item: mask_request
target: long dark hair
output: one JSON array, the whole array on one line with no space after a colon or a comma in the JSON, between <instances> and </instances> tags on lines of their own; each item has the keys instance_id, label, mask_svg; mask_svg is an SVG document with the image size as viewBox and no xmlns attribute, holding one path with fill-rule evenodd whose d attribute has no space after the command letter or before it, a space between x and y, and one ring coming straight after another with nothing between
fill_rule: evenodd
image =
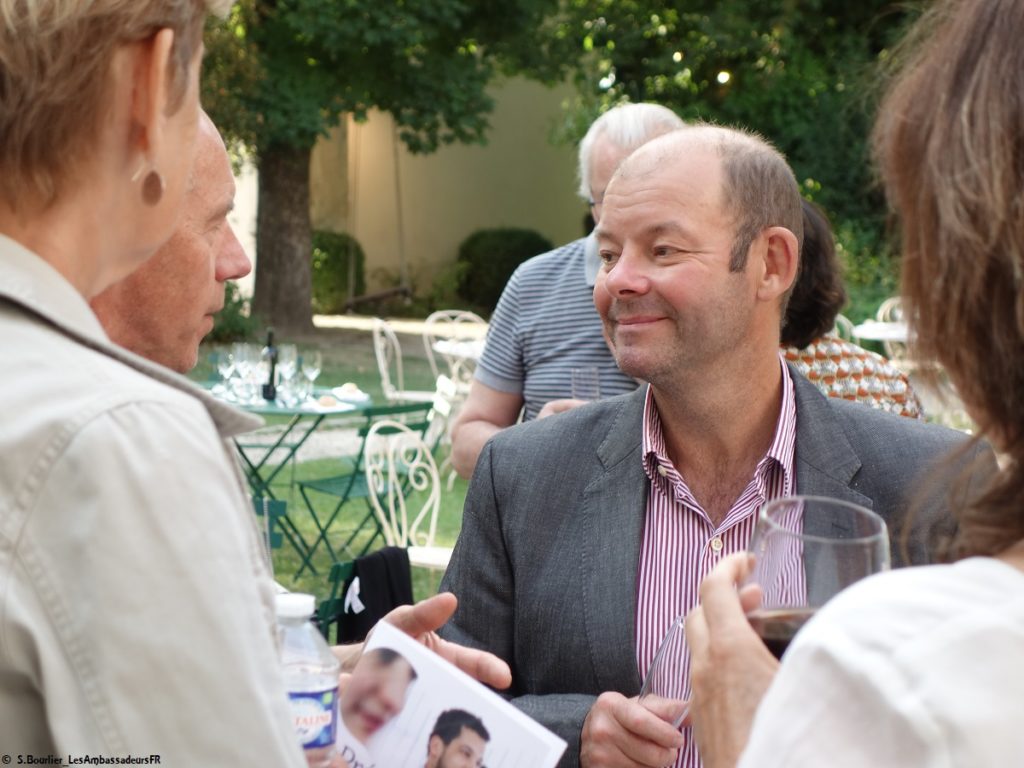
<instances>
[{"instance_id":1,"label":"long dark hair","mask_svg":"<svg viewBox=\"0 0 1024 768\"><path fill-rule=\"evenodd\" d=\"M954 555L995 554L1024 537L1024 256L1024 32L1024 4L1016 0L942 0L920 19L899 55L900 66L879 111L873 138L875 154L887 195L900 220L905 311L916 335L917 355L944 365L979 428L1004 455L1003 467L981 496L958 511L960 525Z\"/></svg>"}]
</instances>

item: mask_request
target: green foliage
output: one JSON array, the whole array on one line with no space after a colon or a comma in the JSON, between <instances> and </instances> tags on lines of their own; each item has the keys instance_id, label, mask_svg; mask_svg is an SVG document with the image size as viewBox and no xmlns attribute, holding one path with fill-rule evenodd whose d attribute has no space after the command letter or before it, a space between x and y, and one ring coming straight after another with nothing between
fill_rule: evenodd
<instances>
[{"instance_id":1,"label":"green foliage","mask_svg":"<svg viewBox=\"0 0 1024 768\"><path fill-rule=\"evenodd\" d=\"M429 152L451 142L483 142L492 101L484 89L498 71L526 72L546 81L556 81L565 70L560 58L548 52L552 46L537 40L537 31L547 25L546 17L558 8L557 0L429 0L413 3L391 0L242 0L234 6L227 22L210 28L207 37L208 56L204 68L204 102L213 119L233 138L259 151L277 144L299 148L309 147L346 112L363 119L373 107L392 113L404 143L414 152Z\"/></svg>"},{"instance_id":2,"label":"green foliage","mask_svg":"<svg viewBox=\"0 0 1024 768\"><path fill-rule=\"evenodd\" d=\"M243 297L236 283L230 281L226 283L225 304L223 309L215 315L214 327L211 332L206 338L206 343L229 343L237 341L247 341L255 339L264 327L263 321L257 316L250 315L249 300Z\"/></svg>"},{"instance_id":3,"label":"green foliage","mask_svg":"<svg viewBox=\"0 0 1024 768\"><path fill-rule=\"evenodd\" d=\"M599 112L623 101L655 101L674 108L682 117L751 128L772 141L788 158L806 195L828 209L833 220L853 241L857 264L850 264L851 296L878 283L876 293L887 289L892 269L881 247L884 237L884 206L870 171L867 142L875 106L878 66L912 14L907 6L880 0L851 3L841 0L701 0L682 4L660 0L569 0L561 26L567 36L578 38L583 63L576 76L579 97L560 132L562 137L576 140Z\"/></svg>"},{"instance_id":4,"label":"green foliage","mask_svg":"<svg viewBox=\"0 0 1024 768\"><path fill-rule=\"evenodd\" d=\"M440 309L474 309L474 307L468 306L466 301L458 295L458 287L465 279L465 275L470 266L468 262L462 261L454 261L437 272L432 281L430 296L430 301L433 311Z\"/></svg>"},{"instance_id":5,"label":"green foliage","mask_svg":"<svg viewBox=\"0 0 1024 768\"><path fill-rule=\"evenodd\" d=\"M338 314L344 312L349 295L350 275L354 273L354 296L358 296L365 292L365 255L359 243L349 234L314 230L312 238L312 303L314 312L320 314Z\"/></svg>"},{"instance_id":6,"label":"green foliage","mask_svg":"<svg viewBox=\"0 0 1024 768\"><path fill-rule=\"evenodd\" d=\"M849 298L849 305L842 311L856 323L874 317L877 309L883 300L898 293L899 263L887 247L884 238L880 237L878 229L854 220L849 220L840 224L836 229L837 254L843 266L843 273Z\"/></svg>"},{"instance_id":7,"label":"green foliage","mask_svg":"<svg viewBox=\"0 0 1024 768\"><path fill-rule=\"evenodd\" d=\"M460 245L457 260L463 265L458 274L457 295L464 300L492 312L509 278L517 266L527 259L550 250L555 246L549 241L533 230L512 228L477 230Z\"/></svg>"}]
</instances>

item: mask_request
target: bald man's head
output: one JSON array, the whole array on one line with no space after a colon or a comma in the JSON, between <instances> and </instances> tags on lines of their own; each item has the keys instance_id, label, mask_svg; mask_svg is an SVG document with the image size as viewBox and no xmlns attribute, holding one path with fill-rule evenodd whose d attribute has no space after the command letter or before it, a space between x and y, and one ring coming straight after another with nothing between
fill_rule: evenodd
<instances>
[{"instance_id":1,"label":"bald man's head","mask_svg":"<svg viewBox=\"0 0 1024 768\"><path fill-rule=\"evenodd\" d=\"M770 226L781 226L793 232L798 242L802 242L803 224L802 199L796 179L784 156L769 143L758 135L738 129L698 123L659 137L638 149L620 169L623 174L653 173L695 152L706 152L717 158L721 165L720 201L731 215L736 229L731 266L736 271L744 268L749 247L758 234Z\"/></svg>"}]
</instances>

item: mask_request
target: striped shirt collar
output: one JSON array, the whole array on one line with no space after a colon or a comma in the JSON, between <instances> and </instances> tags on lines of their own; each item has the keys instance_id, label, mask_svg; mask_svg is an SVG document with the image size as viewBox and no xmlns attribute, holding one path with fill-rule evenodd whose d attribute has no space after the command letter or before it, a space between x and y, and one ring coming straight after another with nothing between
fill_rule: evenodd
<instances>
[{"instance_id":1,"label":"striped shirt collar","mask_svg":"<svg viewBox=\"0 0 1024 768\"><path fill-rule=\"evenodd\" d=\"M767 500L793 494L795 481L793 468L796 419L794 388L789 371L779 355L783 384L779 415L772 443L746 487L733 504L725 518L716 527L696 501L682 477L668 459L659 415L649 388L646 396L642 444L644 468L651 481L637 575L637 610L635 626L637 669L641 679L645 677L668 627L679 617L687 614L699 603L699 588L703 579L724 556L747 549L759 510ZM683 729L686 740L675 764L676 768L699 768L701 762L689 730ZM689 655L684 653L674 685L677 689L673 695L689 698ZM788 586L786 594L799 594L804 587L798 579Z\"/></svg>"},{"instance_id":2,"label":"striped shirt collar","mask_svg":"<svg viewBox=\"0 0 1024 768\"><path fill-rule=\"evenodd\" d=\"M679 501L696 509L701 509L689 488L668 457L661 420L653 396L653 389L648 387L644 409L642 440L642 454L645 473L653 485L669 496L676 495ZM782 393L779 416L771 445L756 467L753 482L762 499L766 498L765 481L769 467L774 463L783 471L784 485L791 493L794 488L793 467L796 430L796 410L793 381L781 351L779 355L782 380ZM725 522L733 516L731 511Z\"/></svg>"}]
</instances>

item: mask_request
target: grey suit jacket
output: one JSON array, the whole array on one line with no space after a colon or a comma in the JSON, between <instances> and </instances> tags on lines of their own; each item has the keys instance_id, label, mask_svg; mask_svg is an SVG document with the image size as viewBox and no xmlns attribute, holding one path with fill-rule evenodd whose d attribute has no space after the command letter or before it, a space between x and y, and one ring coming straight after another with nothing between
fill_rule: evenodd
<instances>
[{"instance_id":1,"label":"grey suit jacket","mask_svg":"<svg viewBox=\"0 0 1024 768\"><path fill-rule=\"evenodd\" d=\"M513 675L512 700L516 706L564 738L569 746L560 766L578 765L579 735L586 715L600 693L613 690L632 697L640 692L634 638L637 603L637 573L649 483L642 466L641 447L643 406L647 387L636 392L588 405L554 418L532 421L501 432L484 447L469 488L461 532L441 587L459 596L459 610L442 631L445 638L493 652L510 663ZM923 475L934 460L965 441L961 433L878 411L861 404L827 398L792 369L797 404L796 489L800 493L845 499L873 509L897 524L904 515L913 479Z\"/></svg>"}]
</instances>

